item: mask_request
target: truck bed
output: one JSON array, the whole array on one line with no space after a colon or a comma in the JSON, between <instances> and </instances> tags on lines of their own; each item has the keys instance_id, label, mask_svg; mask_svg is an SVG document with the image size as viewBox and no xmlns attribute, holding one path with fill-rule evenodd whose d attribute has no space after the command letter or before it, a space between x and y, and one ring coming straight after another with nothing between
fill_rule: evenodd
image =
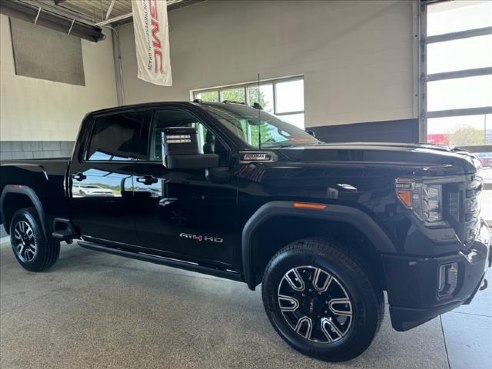
<instances>
[{"instance_id":1,"label":"truck bed","mask_svg":"<svg viewBox=\"0 0 492 369\"><path fill-rule=\"evenodd\" d=\"M0 164L0 193L3 193L6 186L27 186L35 192L49 218L58 217L63 217L68 215L68 203L66 194L65 177L70 162L70 158L50 158L46 159L34 159L2 161ZM0 222L3 223L4 213L0 218Z\"/></svg>"}]
</instances>

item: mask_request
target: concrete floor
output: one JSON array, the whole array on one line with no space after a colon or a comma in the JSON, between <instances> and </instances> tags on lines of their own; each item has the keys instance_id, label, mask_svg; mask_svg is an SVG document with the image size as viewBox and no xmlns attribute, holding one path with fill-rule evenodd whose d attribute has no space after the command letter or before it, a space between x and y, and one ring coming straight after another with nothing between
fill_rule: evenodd
<instances>
[{"instance_id":1,"label":"concrete floor","mask_svg":"<svg viewBox=\"0 0 492 369\"><path fill-rule=\"evenodd\" d=\"M360 357L350 362L333 364L310 359L289 348L273 330L264 312L259 291L251 292L242 284L82 249L76 246L63 246L59 262L48 272L36 274L24 271L15 260L7 242L0 247L1 306L0 335L0 365L1 369L26 368L215 368L354 368L443 369L480 368L474 365L460 366L469 363L466 359L467 352L476 356L479 363L490 365L490 334L477 338L474 330L487 325L490 333L492 294L482 295L479 305L483 314L469 326L458 323L467 317L472 317L474 313L464 311L446 315L452 326L449 334L445 331L450 360L455 357L456 366L448 360L441 322L439 318L408 332L398 333L392 330L387 315L380 332L370 348ZM468 331L466 338L461 335L462 331Z\"/></svg>"}]
</instances>

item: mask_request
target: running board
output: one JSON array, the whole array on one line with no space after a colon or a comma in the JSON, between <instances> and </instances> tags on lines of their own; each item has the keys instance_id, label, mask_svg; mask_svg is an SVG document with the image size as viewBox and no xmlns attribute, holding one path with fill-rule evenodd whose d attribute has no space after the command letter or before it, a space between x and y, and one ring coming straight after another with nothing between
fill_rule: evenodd
<instances>
[{"instance_id":1,"label":"running board","mask_svg":"<svg viewBox=\"0 0 492 369\"><path fill-rule=\"evenodd\" d=\"M175 259L165 257L153 254L134 251L125 250L103 246L103 245L85 241L78 241L79 246L90 250L103 252L111 254L139 260L153 263L191 271L237 281L243 281L239 273L231 271L208 267L191 262Z\"/></svg>"}]
</instances>

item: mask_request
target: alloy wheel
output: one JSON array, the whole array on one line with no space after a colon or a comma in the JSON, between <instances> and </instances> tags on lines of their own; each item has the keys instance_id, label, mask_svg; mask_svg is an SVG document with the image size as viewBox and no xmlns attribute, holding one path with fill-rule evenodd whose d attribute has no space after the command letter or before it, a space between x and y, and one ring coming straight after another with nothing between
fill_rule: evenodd
<instances>
[{"instance_id":1,"label":"alloy wheel","mask_svg":"<svg viewBox=\"0 0 492 369\"><path fill-rule=\"evenodd\" d=\"M14 228L14 234L15 244L13 245L14 251L18 257L22 262L29 262L33 260L36 255L38 247L35 239L33 231L30 225L26 221L20 220L22 221L17 222Z\"/></svg>"},{"instance_id":2,"label":"alloy wheel","mask_svg":"<svg viewBox=\"0 0 492 369\"><path fill-rule=\"evenodd\" d=\"M351 326L353 318L352 303L349 296L341 282L331 274L321 268L312 266L299 266L291 269L285 273L278 286L278 306L286 322L299 335L310 341L329 344L340 340L347 334Z\"/></svg>"}]
</instances>

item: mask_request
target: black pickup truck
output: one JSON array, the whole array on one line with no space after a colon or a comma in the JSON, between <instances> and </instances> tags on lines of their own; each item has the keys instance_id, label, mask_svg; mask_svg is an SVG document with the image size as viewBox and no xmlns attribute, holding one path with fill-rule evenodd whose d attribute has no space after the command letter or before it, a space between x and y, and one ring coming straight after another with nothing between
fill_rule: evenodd
<instances>
[{"instance_id":1,"label":"black pickup truck","mask_svg":"<svg viewBox=\"0 0 492 369\"><path fill-rule=\"evenodd\" d=\"M384 314L383 290L387 292L392 325L397 331L405 331L470 301L482 285L486 268L490 266L490 233L480 214L481 179L478 174L479 162L475 156L458 149L428 145L376 143L324 144L309 134L261 110L236 103L208 103L188 102L142 104L92 112L84 118L71 158L3 162L0 168L1 220L11 237L12 248L19 263L28 271L39 272L51 267L57 261L61 241L79 240L78 245L86 248L245 282L252 291L261 283L265 310L274 328L287 343L304 354L330 361L348 360L360 354L368 347L379 328Z\"/></svg>"}]
</instances>

